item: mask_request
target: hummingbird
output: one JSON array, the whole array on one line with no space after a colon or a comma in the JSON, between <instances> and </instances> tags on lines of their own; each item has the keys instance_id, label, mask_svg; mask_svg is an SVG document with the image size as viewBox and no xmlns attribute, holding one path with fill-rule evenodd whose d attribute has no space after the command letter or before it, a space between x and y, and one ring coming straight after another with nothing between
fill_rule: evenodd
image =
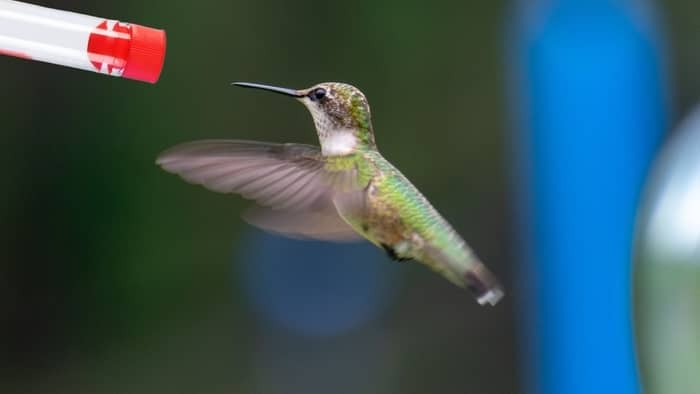
<instances>
[{"instance_id":1,"label":"hummingbird","mask_svg":"<svg viewBox=\"0 0 700 394\"><path fill-rule=\"evenodd\" d=\"M423 263L456 285L471 292L479 304L495 305L504 294L499 282L452 227L408 179L381 155L376 145L368 101L360 90L348 84L335 82L320 83L306 89L298 90L247 82L233 82L237 86L269 91L292 97L301 102L312 115L320 146L291 143L273 143L242 140L200 140L177 145L161 153L155 162L165 170L178 175L188 182L201 185L215 192L238 194L258 204L243 215L244 220L264 230L295 238L335 241L351 241L364 238L387 252L396 261L414 260Z\"/></svg>"}]
</instances>

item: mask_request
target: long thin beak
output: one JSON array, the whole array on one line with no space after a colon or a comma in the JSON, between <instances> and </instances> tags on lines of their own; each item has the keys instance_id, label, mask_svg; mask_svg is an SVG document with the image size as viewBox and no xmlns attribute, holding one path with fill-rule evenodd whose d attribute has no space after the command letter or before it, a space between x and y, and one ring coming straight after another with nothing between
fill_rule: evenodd
<instances>
[{"instance_id":1,"label":"long thin beak","mask_svg":"<svg viewBox=\"0 0 700 394\"><path fill-rule=\"evenodd\" d=\"M267 85L254 83L242 82L233 82L232 85L241 86L241 87L257 89L265 90L274 92L298 98L303 97L303 94L299 93L297 90Z\"/></svg>"}]
</instances>

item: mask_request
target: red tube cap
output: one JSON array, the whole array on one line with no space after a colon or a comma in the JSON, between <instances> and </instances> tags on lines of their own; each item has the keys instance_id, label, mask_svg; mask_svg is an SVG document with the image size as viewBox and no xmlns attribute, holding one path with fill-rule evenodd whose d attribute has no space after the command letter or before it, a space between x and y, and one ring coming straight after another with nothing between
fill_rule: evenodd
<instances>
[{"instance_id":1,"label":"red tube cap","mask_svg":"<svg viewBox=\"0 0 700 394\"><path fill-rule=\"evenodd\" d=\"M135 24L131 24L131 45L122 76L131 79L152 83L157 83L164 64L166 45L166 35L164 30L151 28Z\"/></svg>"}]
</instances>

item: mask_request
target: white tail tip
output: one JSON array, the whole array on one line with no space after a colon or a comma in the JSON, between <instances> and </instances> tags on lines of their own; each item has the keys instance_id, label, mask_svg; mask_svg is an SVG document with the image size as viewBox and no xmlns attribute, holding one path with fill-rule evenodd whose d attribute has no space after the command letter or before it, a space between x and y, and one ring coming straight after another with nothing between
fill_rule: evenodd
<instances>
[{"instance_id":1,"label":"white tail tip","mask_svg":"<svg viewBox=\"0 0 700 394\"><path fill-rule=\"evenodd\" d=\"M494 288L485 293L478 298L477 297L477 302L481 305L489 304L492 306L496 305L499 301L504 295L504 292L499 288Z\"/></svg>"}]
</instances>

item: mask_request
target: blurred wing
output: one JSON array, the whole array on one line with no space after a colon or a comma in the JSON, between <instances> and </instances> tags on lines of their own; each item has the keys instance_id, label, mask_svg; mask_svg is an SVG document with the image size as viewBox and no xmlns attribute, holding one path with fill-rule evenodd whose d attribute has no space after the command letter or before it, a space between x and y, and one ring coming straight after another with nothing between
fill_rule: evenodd
<instances>
[{"instance_id":1,"label":"blurred wing","mask_svg":"<svg viewBox=\"0 0 700 394\"><path fill-rule=\"evenodd\" d=\"M245 218L250 223L267 230L291 236L322 239L347 240L361 238L338 214L332 200L338 192L353 189L356 177L353 170L329 172L325 168L325 162L318 147L298 144L280 144L235 140L204 140L181 144L165 151L157 159L156 163L169 172L177 174L190 183L199 184L215 192L239 194L265 207L249 213Z\"/></svg>"},{"instance_id":2,"label":"blurred wing","mask_svg":"<svg viewBox=\"0 0 700 394\"><path fill-rule=\"evenodd\" d=\"M286 210L277 210L260 207L254 207L242 215L244 220L253 225L267 231L284 235L289 237L301 239L312 239L341 242L356 241L363 238L356 232L338 215L334 206L327 209L298 211Z\"/></svg>"}]
</instances>

